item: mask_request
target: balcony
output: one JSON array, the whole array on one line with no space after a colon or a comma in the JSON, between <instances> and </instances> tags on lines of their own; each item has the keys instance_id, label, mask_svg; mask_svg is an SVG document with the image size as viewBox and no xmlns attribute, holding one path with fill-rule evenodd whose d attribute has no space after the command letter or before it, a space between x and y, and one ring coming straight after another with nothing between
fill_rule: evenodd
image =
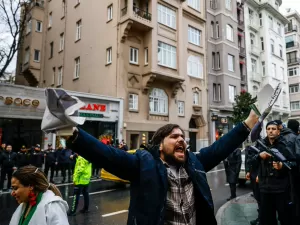
<instances>
[{"instance_id":1,"label":"balcony","mask_svg":"<svg viewBox=\"0 0 300 225\"><path fill-rule=\"evenodd\" d=\"M287 61L288 65L293 64L300 64L300 58L287 58Z\"/></svg>"},{"instance_id":2,"label":"balcony","mask_svg":"<svg viewBox=\"0 0 300 225\"><path fill-rule=\"evenodd\" d=\"M290 24L286 27L285 28L285 33L296 32L298 31L298 29L297 25L290 25Z\"/></svg>"},{"instance_id":3,"label":"balcony","mask_svg":"<svg viewBox=\"0 0 300 225\"><path fill-rule=\"evenodd\" d=\"M249 28L255 32L258 32L260 27L259 24L259 20L257 18L251 17L249 19Z\"/></svg>"},{"instance_id":4,"label":"balcony","mask_svg":"<svg viewBox=\"0 0 300 225\"><path fill-rule=\"evenodd\" d=\"M240 76L241 78L241 84L242 84L246 85L247 83L247 79L246 75L241 74Z\"/></svg>"},{"instance_id":5,"label":"balcony","mask_svg":"<svg viewBox=\"0 0 300 225\"><path fill-rule=\"evenodd\" d=\"M240 20L238 20L238 27L240 30L244 30L244 25L245 25L244 21Z\"/></svg>"},{"instance_id":6,"label":"balcony","mask_svg":"<svg viewBox=\"0 0 300 225\"><path fill-rule=\"evenodd\" d=\"M244 47L239 46L239 55L243 57L246 57L246 51Z\"/></svg>"},{"instance_id":7,"label":"balcony","mask_svg":"<svg viewBox=\"0 0 300 225\"><path fill-rule=\"evenodd\" d=\"M251 45L250 50L251 54L256 56L259 57L261 52L259 48L257 46Z\"/></svg>"},{"instance_id":8,"label":"balcony","mask_svg":"<svg viewBox=\"0 0 300 225\"><path fill-rule=\"evenodd\" d=\"M121 41L124 42L126 39L130 30L133 30L140 33L141 32L147 32L152 29L153 29L152 20L152 15L148 10L148 4L151 4L151 2L141 1L139 2L139 6L138 8L135 4L135 0L128 0L128 1L127 5L123 8L121 10L121 16L120 21L122 32L122 37Z\"/></svg>"},{"instance_id":9,"label":"balcony","mask_svg":"<svg viewBox=\"0 0 300 225\"><path fill-rule=\"evenodd\" d=\"M249 75L250 79L255 82L259 82L258 83L262 82L262 76L256 72L250 72Z\"/></svg>"},{"instance_id":10,"label":"balcony","mask_svg":"<svg viewBox=\"0 0 300 225\"><path fill-rule=\"evenodd\" d=\"M295 49L299 49L299 43L294 41L290 41L292 42L288 42L287 41L286 46L287 51L291 51Z\"/></svg>"}]
</instances>

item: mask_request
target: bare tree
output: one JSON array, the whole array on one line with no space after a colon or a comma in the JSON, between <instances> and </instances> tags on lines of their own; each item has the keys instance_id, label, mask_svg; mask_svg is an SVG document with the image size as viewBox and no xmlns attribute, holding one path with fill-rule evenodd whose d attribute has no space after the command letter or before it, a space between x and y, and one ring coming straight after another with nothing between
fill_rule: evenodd
<instances>
[{"instance_id":1,"label":"bare tree","mask_svg":"<svg viewBox=\"0 0 300 225\"><path fill-rule=\"evenodd\" d=\"M31 0L0 0L0 77L4 76L5 73L9 65L12 61L17 51L21 48L24 37L24 31L26 28L26 16L30 9L30 4Z\"/></svg>"}]
</instances>

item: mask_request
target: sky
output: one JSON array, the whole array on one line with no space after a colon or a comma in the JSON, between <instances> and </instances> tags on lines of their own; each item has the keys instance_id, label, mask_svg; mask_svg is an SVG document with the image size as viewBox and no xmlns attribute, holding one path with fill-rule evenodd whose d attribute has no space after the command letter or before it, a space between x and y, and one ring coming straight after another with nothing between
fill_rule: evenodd
<instances>
[{"instance_id":1,"label":"sky","mask_svg":"<svg viewBox=\"0 0 300 225\"><path fill-rule=\"evenodd\" d=\"M300 13L300 0L282 0L282 4L280 8L280 12L284 14L285 14L286 10L284 9L288 8L295 9ZM8 71L10 72L15 70L16 62L16 54L14 58L14 59L10 64L7 70Z\"/></svg>"}]
</instances>

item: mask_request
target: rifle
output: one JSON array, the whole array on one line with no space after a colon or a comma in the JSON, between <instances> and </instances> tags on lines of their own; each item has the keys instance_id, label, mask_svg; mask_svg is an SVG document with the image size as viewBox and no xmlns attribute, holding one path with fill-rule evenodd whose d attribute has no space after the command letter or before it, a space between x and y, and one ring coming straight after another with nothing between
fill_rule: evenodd
<instances>
[{"instance_id":1,"label":"rifle","mask_svg":"<svg viewBox=\"0 0 300 225\"><path fill-rule=\"evenodd\" d=\"M257 140L257 143L263 147L265 151L271 155L274 160L273 161L281 162L287 169L291 170L292 168L287 164L287 160L278 149L273 148L269 148L259 140ZM258 153L260 153L260 150L253 146L251 146L251 149L257 152Z\"/></svg>"}]
</instances>

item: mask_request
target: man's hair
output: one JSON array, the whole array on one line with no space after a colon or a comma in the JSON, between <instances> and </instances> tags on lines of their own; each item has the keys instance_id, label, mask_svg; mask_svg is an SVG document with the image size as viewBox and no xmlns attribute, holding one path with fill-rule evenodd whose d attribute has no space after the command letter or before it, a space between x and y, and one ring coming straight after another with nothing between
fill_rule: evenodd
<instances>
[{"instance_id":1,"label":"man's hair","mask_svg":"<svg viewBox=\"0 0 300 225\"><path fill-rule=\"evenodd\" d=\"M298 132L299 126L299 122L296 120L292 119L288 121L287 126L287 127L293 131L293 132L297 134Z\"/></svg>"},{"instance_id":2,"label":"man's hair","mask_svg":"<svg viewBox=\"0 0 300 225\"><path fill-rule=\"evenodd\" d=\"M152 145L159 145L164 139L166 137L174 130L172 129L179 128L182 132L184 136L184 132L183 130L179 125L175 124L167 124L157 130L153 136L151 142Z\"/></svg>"}]
</instances>

